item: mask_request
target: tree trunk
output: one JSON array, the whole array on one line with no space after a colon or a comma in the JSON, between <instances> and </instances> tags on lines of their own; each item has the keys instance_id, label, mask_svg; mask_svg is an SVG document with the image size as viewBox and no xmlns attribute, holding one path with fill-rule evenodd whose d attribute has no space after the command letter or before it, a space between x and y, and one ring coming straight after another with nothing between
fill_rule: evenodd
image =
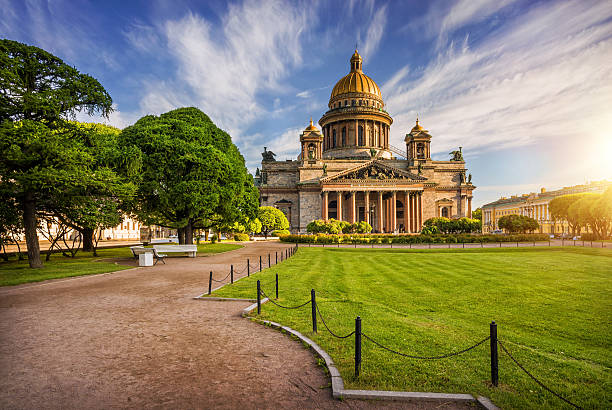
<instances>
[{"instance_id":1,"label":"tree trunk","mask_svg":"<svg viewBox=\"0 0 612 410\"><path fill-rule=\"evenodd\" d=\"M89 228L85 228L81 230L80 231L83 239L83 243L82 248L83 248L83 252L93 252L94 250L94 243L93 241L94 229Z\"/></svg>"},{"instance_id":2,"label":"tree trunk","mask_svg":"<svg viewBox=\"0 0 612 410\"><path fill-rule=\"evenodd\" d=\"M179 244L185 244L185 228L177 228L177 235Z\"/></svg>"},{"instance_id":3,"label":"tree trunk","mask_svg":"<svg viewBox=\"0 0 612 410\"><path fill-rule=\"evenodd\" d=\"M189 244L189 245L193 244L193 227L192 222L190 219L184 229L185 240L185 244Z\"/></svg>"},{"instance_id":4,"label":"tree trunk","mask_svg":"<svg viewBox=\"0 0 612 410\"><path fill-rule=\"evenodd\" d=\"M27 247L27 251L29 266L32 268L42 268L43 266L40 254L40 250L37 233L36 203L31 194L27 193L23 203L23 215L25 236Z\"/></svg>"}]
</instances>

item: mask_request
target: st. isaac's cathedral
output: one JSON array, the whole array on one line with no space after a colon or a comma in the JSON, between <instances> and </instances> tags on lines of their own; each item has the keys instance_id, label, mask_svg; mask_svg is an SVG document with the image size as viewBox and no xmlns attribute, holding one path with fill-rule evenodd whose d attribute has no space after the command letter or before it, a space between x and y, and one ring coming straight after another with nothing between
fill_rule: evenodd
<instances>
[{"instance_id":1,"label":"st. isaac's cathedral","mask_svg":"<svg viewBox=\"0 0 612 410\"><path fill-rule=\"evenodd\" d=\"M299 137L302 151L296 160L276 161L274 153L264 148L261 170L256 174L256 183L259 189L261 206L273 206L283 211L290 222L290 230L294 233L305 233L307 224L316 219L336 219L351 222L367 221L373 228L373 232L398 233L420 233L423 222L431 217L442 216L452 218L471 217L472 184L471 175L466 178L466 166L460 149L452 152L450 161L432 161L430 153L431 136L416 119L416 124L405 137L405 150L389 145L389 132L393 119L385 110L385 106L380 89L372 79L363 73L361 57L356 49L350 60L350 72L334 85L328 105L329 109L318 122L320 130L311 121Z\"/></svg>"}]
</instances>

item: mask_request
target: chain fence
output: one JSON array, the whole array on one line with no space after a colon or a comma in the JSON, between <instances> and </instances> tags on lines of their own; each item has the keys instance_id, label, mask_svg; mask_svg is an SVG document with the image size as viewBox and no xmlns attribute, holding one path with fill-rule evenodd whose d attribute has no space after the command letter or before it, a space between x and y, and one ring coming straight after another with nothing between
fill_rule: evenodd
<instances>
[{"instance_id":1,"label":"chain fence","mask_svg":"<svg viewBox=\"0 0 612 410\"><path fill-rule=\"evenodd\" d=\"M340 336L338 335L329 328L321 313L319 309L318 303L314 303L319 316L324 326L329 333L334 337L340 339L345 339L355 334L355 330L350 333L344 336Z\"/></svg>"},{"instance_id":2,"label":"chain fence","mask_svg":"<svg viewBox=\"0 0 612 410\"><path fill-rule=\"evenodd\" d=\"M491 382L494 387L498 387L498 360L497 345L499 345L504 353L525 373L534 381L545 390L572 407L580 409L581 407L554 391L539 380L514 358L497 336L497 325L492 321L490 328L490 335L463 349L434 356L423 356L405 353L394 349L383 344L367 334L361 331L361 317L356 317L355 330L345 335L339 335L330 328L322 314L318 304L315 298L315 291L311 289L311 299L297 306L284 306L276 302L263 291L258 283L258 306L260 296L267 297L270 302L279 307L285 309L298 309L312 303L313 332L317 334L317 329L316 322L318 317L326 330L331 336L337 339L347 339L353 336L355 337L355 377L358 378L361 366L361 338L390 353L406 358L418 360L439 360L458 356L470 352L490 340L491 346ZM260 305L257 312L260 313Z\"/></svg>"},{"instance_id":3,"label":"chain fence","mask_svg":"<svg viewBox=\"0 0 612 410\"><path fill-rule=\"evenodd\" d=\"M414 359L425 360L432 360L443 359L459 355L467 352L474 349L490 339L490 336L488 336L482 340L471 346L460 351L445 354L436 356L421 356L411 355L404 353L396 351L390 348L383 345L364 333L361 333L363 337L373 343L377 346L394 354L408 358Z\"/></svg>"},{"instance_id":4,"label":"chain fence","mask_svg":"<svg viewBox=\"0 0 612 410\"><path fill-rule=\"evenodd\" d=\"M513 357L500 340L498 340L498 343L502 349L515 364L525 373L533 380L544 389L553 395L561 400L577 409L581 409L581 407L562 396L545 385L539 380L534 376L522 365Z\"/></svg>"}]
</instances>

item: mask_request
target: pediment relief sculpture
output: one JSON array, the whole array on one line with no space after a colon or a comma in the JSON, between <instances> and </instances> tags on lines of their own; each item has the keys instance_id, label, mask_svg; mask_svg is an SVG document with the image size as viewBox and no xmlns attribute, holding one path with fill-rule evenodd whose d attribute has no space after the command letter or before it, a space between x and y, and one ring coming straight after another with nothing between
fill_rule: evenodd
<instances>
[{"instance_id":1,"label":"pediment relief sculpture","mask_svg":"<svg viewBox=\"0 0 612 410\"><path fill-rule=\"evenodd\" d=\"M379 181L388 180L417 180L421 181L427 179L407 172L389 167L383 167L376 164L372 164L368 166L346 171L337 175L326 178L330 181L362 180L375 180Z\"/></svg>"}]
</instances>

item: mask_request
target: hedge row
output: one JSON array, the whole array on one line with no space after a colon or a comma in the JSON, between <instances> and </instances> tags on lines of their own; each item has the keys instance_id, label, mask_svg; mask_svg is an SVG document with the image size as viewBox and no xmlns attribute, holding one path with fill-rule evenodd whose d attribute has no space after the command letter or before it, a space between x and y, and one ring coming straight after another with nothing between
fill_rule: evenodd
<instances>
[{"instance_id":1,"label":"hedge row","mask_svg":"<svg viewBox=\"0 0 612 410\"><path fill-rule=\"evenodd\" d=\"M425 235L393 234L348 234L344 235L330 234L319 234L315 235L283 235L279 237L282 242L301 243L326 244L348 243L367 244L388 244L392 243L407 244L438 243L475 243L506 242L522 242L545 241L549 241L549 235L545 234L491 235L451 234Z\"/></svg>"}]
</instances>

